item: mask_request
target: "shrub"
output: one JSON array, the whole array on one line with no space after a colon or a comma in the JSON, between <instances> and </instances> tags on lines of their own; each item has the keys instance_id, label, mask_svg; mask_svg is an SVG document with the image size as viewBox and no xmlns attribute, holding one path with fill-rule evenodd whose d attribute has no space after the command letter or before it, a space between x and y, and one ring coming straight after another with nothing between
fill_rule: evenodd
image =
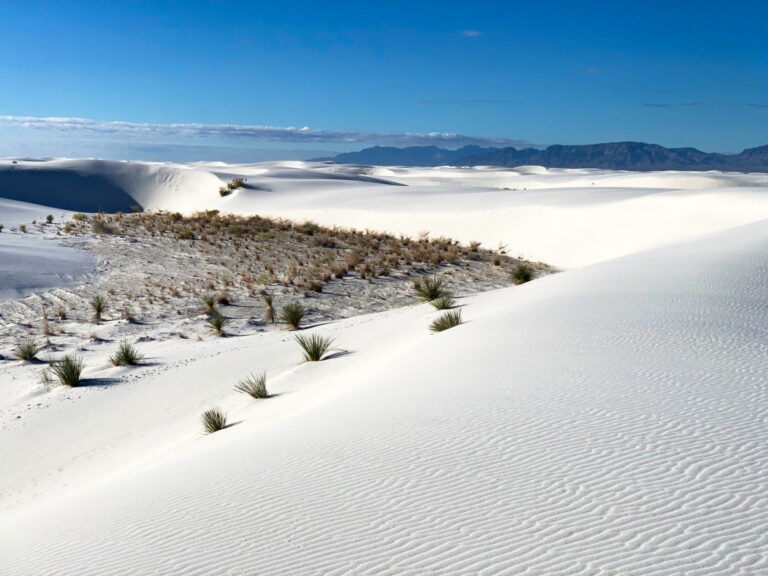
<instances>
[{"instance_id":1,"label":"shrub","mask_svg":"<svg viewBox=\"0 0 768 576\"><path fill-rule=\"evenodd\" d=\"M0 224L0 232L2 232L4 228L4 225L2 224Z\"/></svg>"},{"instance_id":2,"label":"shrub","mask_svg":"<svg viewBox=\"0 0 768 576\"><path fill-rule=\"evenodd\" d=\"M438 310L446 310L454 308L455 304L455 298L450 294L446 294L431 301L430 304Z\"/></svg>"},{"instance_id":3,"label":"shrub","mask_svg":"<svg viewBox=\"0 0 768 576\"><path fill-rule=\"evenodd\" d=\"M446 286L444 279L434 276L430 276L421 278L414 283L414 288L419 297L426 302L430 302L436 299L450 294Z\"/></svg>"},{"instance_id":4,"label":"shrub","mask_svg":"<svg viewBox=\"0 0 768 576\"><path fill-rule=\"evenodd\" d=\"M100 295L95 295L90 302L91 307L94 313L93 315L93 319L98 322L102 320L103 313L104 313L107 307L107 299Z\"/></svg>"},{"instance_id":5,"label":"shrub","mask_svg":"<svg viewBox=\"0 0 768 576\"><path fill-rule=\"evenodd\" d=\"M27 229L25 224L21 224L19 227L20 232L25 233L27 232Z\"/></svg>"},{"instance_id":6,"label":"shrub","mask_svg":"<svg viewBox=\"0 0 768 576\"><path fill-rule=\"evenodd\" d=\"M265 315L265 321L274 325L275 321L275 311L273 301L273 296L267 292L263 292L262 297L265 303L265 307L264 311Z\"/></svg>"},{"instance_id":7,"label":"shrub","mask_svg":"<svg viewBox=\"0 0 768 576\"><path fill-rule=\"evenodd\" d=\"M211 294L203 296L203 302L205 306L204 313L209 314L217 314L216 306L216 299L215 295L209 295Z\"/></svg>"},{"instance_id":8,"label":"shrub","mask_svg":"<svg viewBox=\"0 0 768 576\"><path fill-rule=\"evenodd\" d=\"M88 220L88 216L86 214L82 213L77 213L72 216L74 220L83 222Z\"/></svg>"},{"instance_id":9,"label":"shrub","mask_svg":"<svg viewBox=\"0 0 768 576\"><path fill-rule=\"evenodd\" d=\"M242 380L235 386L235 390L247 394L255 399L260 399L267 398L268 394L266 386L266 373L261 373L255 376L252 374Z\"/></svg>"},{"instance_id":10,"label":"shrub","mask_svg":"<svg viewBox=\"0 0 768 576\"><path fill-rule=\"evenodd\" d=\"M461 310L452 310L454 311L445 312L439 316L436 320L434 320L430 326L430 330L433 332L441 332L459 325L462 323Z\"/></svg>"},{"instance_id":11,"label":"shrub","mask_svg":"<svg viewBox=\"0 0 768 576\"><path fill-rule=\"evenodd\" d=\"M46 216L46 222L49 224L53 223L54 217L54 216L50 214Z\"/></svg>"},{"instance_id":12,"label":"shrub","mask_svg":"<svg viewBox=\"0 0 768 576\"><path fill-rule=\"evenodd\" d=\"M19 359L25 361L31 361L35 359L36 355L40 352L41 348L33 339L29 338L21 341L16 347L13 354Z\"/></svg>"},{"instance_id":13,"label":"shrub","mask_svg":"<svg viewBox=\"0 0 768 576\"><path fill-rule=\"evenodd\" d=\"M232 190L227 187L220 187L219 189L219 193L221 197L226 197L232 194Z\"/></svg>"},{"instance_id":14,"label":"shrub","mask_svg":"<svg viewBox=\"0 0 768 576\"><path fill-rule=\"evenodd\" d=\"M70 355L66 355L58 362L51 363L50 369L59 380L60 384L70 387L75 387L80 385L82 381L81 376L85 366L82 358Z\"/></svg>"},{"instance_id":15,"label":"shrub","mask_svg":"<svg viewBox=\"0 0 768 576\"><path fill-rule=\"evenodd\" d=\"M177 230L176 234L176 238L180 240L195 240L195 235L193 231L187 228L182 228Z\"/></svg>"},{"instance_id":16,"label":"shrub","mask_svg":"<svg viewBox=\"0 0 768 576\"><path fill-rule=\"evenodd\" d=\"M143 360L144 356L138 353L135 347L125 341L122 341L119 346L117 352L109 358L111 365L116 366L137 365Z\"/></svg>"},{"instance_id":17,"label":"shrub","mask_svg":"<svg viewBox=\"0 0 768 576\"><path fill-rule=\"evenodd\" d=\"M241 177L236 177L228 182L227 187L231 190L233 190L244 187L246 180Z\"/></svg>"},{"instance_id":18,"label":"shrub","mask_svg":"<svg viewBox=\"0 0 768 576\"><path fill-rule=\"evenodd\" d=\"M295 335L295 339L302 349L304 353L303 357L307 361L320 361L330 348L334 342L333 338L317 335L319 334L305 335Z\"/></svg>"},{"instance_id":19,"label":"shrub","mask_svg":"<svg viewBox=\"0 0 768 576\"><path fill-rule=\"evenodd\" d=\"M226 415L218 408L214 408L205 411L201 418L203 425L204 433L209 434L223 429L226 427L227 421Z\"/></svg>"},{"instance_id":20,"label":"shrub","mask_svg":"<svg viewBox=\"0 0 768 576\"><path fill-rule=\"evenodd\" d=\"M527 262L521 262L517 264L512 273L512 276L515 284L519 285L533 280L535 272L534 268Z\"/></svg>"},{"instance_id":21,"label":"shrub","mask_svg":"<svg viewBox=\"0 0 768 576\"><path fill-rule=\"evenodd\" d=\"M288 324L292 329L298 329L303 318L306 312L304 306L299 302L290 302L282 308L280 316L282 320Z\"/></svg>"},{"instance_id":22,"label":"shrub","mask_svg":"<svg viewBox=\"0 0 768 576\"><path fill-rule=\"evenodd\" d=\"M224 330L225 326L229 323L229 319L226 318L220 314L217 313L210 316L207 320L207 322L211 328L216 334L220 335L224 335Z\"/></svg>"},{"instance_id":23,"label":"shrub","mask_svg":"<svg viewBox=\"0 0 768 576\"><path fill-rule=\"evenodd\" d=\"M92 223L92 232L96 234L111 235L116 232L115 228L99 218L95 218Z\"/></svg>"}]
</instances>

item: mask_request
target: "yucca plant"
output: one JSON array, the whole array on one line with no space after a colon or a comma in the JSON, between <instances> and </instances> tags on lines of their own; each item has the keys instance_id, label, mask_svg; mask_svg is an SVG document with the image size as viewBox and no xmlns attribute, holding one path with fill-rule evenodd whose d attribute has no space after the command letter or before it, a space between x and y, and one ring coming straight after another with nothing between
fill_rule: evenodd
<instances>
[{"instance_id":1,"label":"yucca plant","mask_svg":"<svg viewBox=\"0 0 768 576\"><path fill-rule=\"evenodd\" d=\"M459 325L462 323L461 310L454 310L445 312L432 322L429 329L433 332L441 332Z\"/></svg>"},{"instance_id":2,"label":"yucca plant","mask_svg":"<svg viewBox=\"0 0 768 576\"><path fill-rule=\"evenodd\" d=\"M455 307L455 301L454 297L450 294L446 294L431 301L430 304L438 310L446 310L451 309Z\"/></svg>"},{"instance_id":3,"label":"yucca plant","mask_svg":"<svg viewBox=\"0 0 768 576\"><path fill-rule=\"evenodd\" d=\"M289 303L282 308L280 316L282 320L288 324L292 329L298 329L306 312L304 306L299 302L293 302Z\"/></svg>"},{"instance_id":4,"label":"yucca plant","mask_svg":"<svg viewBox=\"0 0 768 576\"><path fill-rule=\"evenodd\" d=\"M513 280L516 285L519 285L527 282L533 280L535 272L534 268L530 264L526 262L521 262L517 264L512 273Z\"/></svg>"},{"instance_id":5,"label":"yucca plant","mask_svg":"<svg viewBox=\"0 0 768 576\"><path fill-rule=\"evenodd\" d=\"M263 292L262 295L265 305L264 313L266 322L273 324L275 323L275 311L273 301L273 296L267 292Z\"/></svg>"},{"instance_id":6,"label":"yucca plant","mask_svg":"<svg viewBox=\"0 0 768 576\"><path fill-rule=\"evenodd\" d=\"M267 398L268 394L266 386L266 373L261 373L257 375L252 374L242 380L235 386L235 390L247 394L255 399L260 399Z\"/></svg>"},{"instance_id":7,"label":"yucca plant","mask_svg":"<svg viewBox=\"0 0 768 576\"><path fill-rule=\"evenodd\" d=\"M302 335L300 334L295 336L295 339L303 351L303 356L305 361L318 361L322 360L324 356L330 348L334 342L334 338L318 335L320 334Z\"/></svg>"},{"instance_id":8,"label":"yucca plant","mask_svg":"<svg viewBox=\"0 0 768 576\"><path fill-rule=\"evenodd\" d=\"M70 355L66 355L60 361L51 363L50 368L51 372L56 376L61 384L70 387L75 387L80 385L82 381L81 377L85 367L84 361L81 357Z\"/></svg>"},{"instance_id":9,"label":"yucca plant","mask_svg":"<svg viewBox=\"0 0 768 576\"><path fill-rule=\"evenodd\" d=\"M218 408L214 408L207 410L203 413L201 418L203 426L204 432L208 434L224 429L227 423L227 418L225 413Z\"/></svg>"},{"instance_id":10,"label":"yucca plant","mask_svg":"<svg viewBox=\"0 0 768 576\"><path fill-rule=\"evenodd\" d=\"M211 328L215 333L219 335L223 335L225 326L229 323L229 319L226 318L220 314L216 313L211 316L207 319L207 322Z\"/></svg>"},{"instance_id":11,"label":"yucca plant","mask_svg":"<svg viewBox=\"0 0 768 576\"><path fill-rule=\"evenodd\" d=\"M203 296L203 301L205 307L203 312L206 314L212 314L210 315L216 314L217 310L216 309L216 296L211 294Z\"/></svg>"},{"instance_id":12,"label":"yucca plant","mask_svg":"<svg viewBox=\"0 0 768 576\"><path fill-rule=\"evenodd\" d=\"M442 278L434 276L429 276L427 277L421 278L414 283L414 289L419 297L426 302L430 302L436 299L450 294L447 288L445 280Z\"/></svg>"},{"instance_id":13,"label":"yucca plant","mask_svg":"<svg viewBox=\"0 0 768 576\"><path fill-rule=\"evenodd\" d=\"M20 341L15 348L14 353L17 358L24 361L31 361L35 359L37 354L41 351L41 347L31 338Z\"/></svg>"},{"instance_id":14,"label":"yucca plant","mask_svg":"<svg viewBox=\"0 0 768 576\"><path fill-rule=\"evenodd\" d=\"M107 308L107 299L100 295L95 295L90 302L91 307L94 313L93 318L96 322L100 322L102 320L103 314Z\"/></svg>"},{"instance_id":15,"label":"yucca plant","mask_svg":"<svg viewBox=\"0 0 768 576\"><path fill-rule=\"evenodd\" d=\"M131 366L139 364L143 360L144 356L138 353L135 347L134 347L126 341L122 341L119 346L117 351L109 360L113 366L124 366L129 365Z\"/></svg>"}]
</instances>

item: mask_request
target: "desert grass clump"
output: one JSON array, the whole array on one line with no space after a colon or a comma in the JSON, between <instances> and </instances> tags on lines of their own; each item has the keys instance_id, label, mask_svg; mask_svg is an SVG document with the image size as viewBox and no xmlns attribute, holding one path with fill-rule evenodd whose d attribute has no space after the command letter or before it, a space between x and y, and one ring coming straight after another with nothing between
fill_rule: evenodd
<instances>
[{"instance_id":1,"label":"desert grass clump","mask_svg":"<svg viewBox=\"0 0 768 576\"><path fill-rule=\"evenodd\" d=\"M123 340L120 344L116 353L110 357L109 361L114 366L131 366L138 365L143 360L144 356L139 353L134 346Z\"/></svg>"},{"instance_id":2,"label":"desert grass clump","mask_svg":"<svg viewBox=\"0 0 768 576\"><path fill-rule=\"evenodd\" d=\"M214 332L219 335L225 335L224 327L229 323L229 319L226 318L220 314L217 313L212 315L207 319L207 323Z\"/></svg>"},{"instance_id":3,"label":"desert grass clump","mask_svg":"<svg viewBox=\"0 0 768 576\"><path fill-rule=\"evenodd\" d=\"M93 311L93 318L96 322L100 322L102 320L103 314L107 308L108 303L106 298L100 295L95 295L90 302L91 307Z\"/></svg>"},{"instance_id":4,"label":"desert grass clump","mask_svg":"<svg viewBox=\"0 0 768 576\"><path fill-rule=\"evenodd\" d=\"M302 349L304 354L303 355L305 361L321 361L334 342L334 338L313 334L311 335L296 335L295 339Z\"/></svg>"},{"instance_id":5,"label":"desert grass clump","mask_svg":"<svg viewBox=\"0 0 768 576\"><path fill-rule=\"evenodd\" d=\"M255 399L261 399L269 397L266 386L266 373L261 373L257 375L252 374L242 380L235 386L235 390L246 394Z\"/></svg>"},{"instance_id":6,"label":"desert grass clump","mask_svg":"<svg viewBox=\"0 0 768 576\"><path fill-rule=\"evenodd\" d=\"M453 295L449 294L446 294L431 301L430 303L435 309L440 310L448 310L454 308L456 304Z\"/></svg>"},{"instance_id":7,"label":"desert grass clump","mask_svg":"<svg viewBox=\"0 0 768 576\"><path fill-rule=\"evenodd\" d=\"M21 341L16 347L13 354L19 359L28 362L34 360L42 348L36 343L34 339L29 338Z\"/></svg>"},{"instance_id":8,"label":"desert grass clump","mask_svg":"<svg viewBox=\"0 0 768 576\"><path fill-rule=\"evenodd\" d=\"M70 355L66 355L60 361L52 363L50 367L51 372L56 376L62 385L70 387L78 387L82 382L82 373L85 367L84 361L81 357Z\"/></svg>"},{"instance_id":9,"label":"desert grass clump","mask_svg":"<svg viewBox=\"0 0 768 576\"><path fill-rule=\"evenodd\" d=\"M204 309L204 313L207 314L213 315L217 313L216 306L216 296L211 294L203 296Z\"/></svg>"},{"instance_id":10,"label":"desert grass clump","mask_svg":"<svg viewBox=\"0 0 768 576\"><path fill-rule=\"evenodd\" d=\"M204 412L201 417L204 431L206 434L210 434L225 428L227 423L227 418L225 413L219 408L212 408Z\"/></svg>"},{"instance_id":11,"label":"desert grass clump","mask_svg":"<svg viewBox=\"0 0 768 576\"><path fill-rule=\"evenodd\" d=\"M528 282L534 279L535 270L529 263L525 262L521 262L517 264L512 273L512 276L515 284L518 285Z\"/></svg>"},{"instance_id":12,"label":"desert grass clump","mask_svg":"<svg viewBox=\"0 0 768 576\"><path fill-rule=\"evenodd\" d=\"M262 297L264 301L265 305L264 311L265 317L265 321L272 324L275 324L276 318L275 309L274 307L273 296L265 291L266 292L262 292Z\"/></svg>"},{"instance_id":13,"label":"desert grass clump","mask_svg":"<svg viewBox=\"0 0 768 576\"><path fill-rule=\"evenodd\" d=\"M430 330L433 332L441 332L459 325L462 323L461 310L454 310L445 312L439 316L436 320L434 320L430 326Z\"/></svg>"},{"instance_id":14,"label":"desert grass clump","mask_svg":"<svg viewBox=\"0 0 768 576\"><path fill-rule=\"evenodd\" d=\"M445 280L442 278L434 276L429 276L427 277L421 278L414 283L414 289L419 297L426 302L430 302L439 298L450 294L447 288Z\"/></svg>"},{"instance_id":15,"label":"desert grass clump","mask_svg":"<svg viewBox=\"0 0 768 576\"><path fill-rule=\"evenodd\" d=\"M282 308L280 315L281 320L287 323L291 328L295 329L299 328L302 320L305 315L306 311L303 305L299 302L294 301L287 304Z\"/></svg>"}]
</instances>

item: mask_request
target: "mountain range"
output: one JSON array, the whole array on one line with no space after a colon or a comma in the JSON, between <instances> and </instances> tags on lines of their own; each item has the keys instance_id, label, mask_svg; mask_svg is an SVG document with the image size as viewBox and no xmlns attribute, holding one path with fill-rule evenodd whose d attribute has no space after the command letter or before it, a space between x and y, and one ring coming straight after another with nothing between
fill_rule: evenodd
<instances>
[{"instance_id":1,"label":"mountain range","mask_svg":"<svg viewBox=\"0 0 768 576\"><path fill-rule=\"evenodd\" d=\"M466 146L457 150L450 150L432 146L425 146L401 148L376 146L359 151L339 154L333 157L318 158L314 161L329 161L350 164L362 164L392 166L435 166L444 165L467 166L493 166L512 167L524 165L536 165L555 168L595 168L644 171L659 170L712 170L768 172L768 145L746 149L738 154L707 153L693 148L668 148L658 145L639 142L616 142L588 145L553 145L542 149L532 148L518 149L513 147L497 148L485 148L477 146Z\"/></svg>"}]
</instances>

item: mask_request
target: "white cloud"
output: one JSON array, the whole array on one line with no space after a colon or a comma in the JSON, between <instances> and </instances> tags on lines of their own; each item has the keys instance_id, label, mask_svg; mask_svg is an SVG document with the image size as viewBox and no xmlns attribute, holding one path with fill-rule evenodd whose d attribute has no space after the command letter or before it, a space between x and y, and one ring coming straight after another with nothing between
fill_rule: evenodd
<instances>
[{"instance_id":1,"label":"white cloud","mask_svg":"<svg viewBox=\"0 0 768 576\"><path fill-rule=\"evenodd\" d=\"M482 138L453 133L383 133L363 131L340 131L318 130L307 127L278 127L254 125L185 123L168 124L115 121L101 121L83 118L15 116L0 116L0 127L4 126L39 131L56 131L85 136L95 135L128 137L139 141L177 140L182 138L219 139L252 142L273 142L315 144L325 143L346 144L377 144L399 146L428 145L457 146L472 144L491 146L514 146L528 143L523 141L500 138Z\"/></svg>"}]
</instances>

